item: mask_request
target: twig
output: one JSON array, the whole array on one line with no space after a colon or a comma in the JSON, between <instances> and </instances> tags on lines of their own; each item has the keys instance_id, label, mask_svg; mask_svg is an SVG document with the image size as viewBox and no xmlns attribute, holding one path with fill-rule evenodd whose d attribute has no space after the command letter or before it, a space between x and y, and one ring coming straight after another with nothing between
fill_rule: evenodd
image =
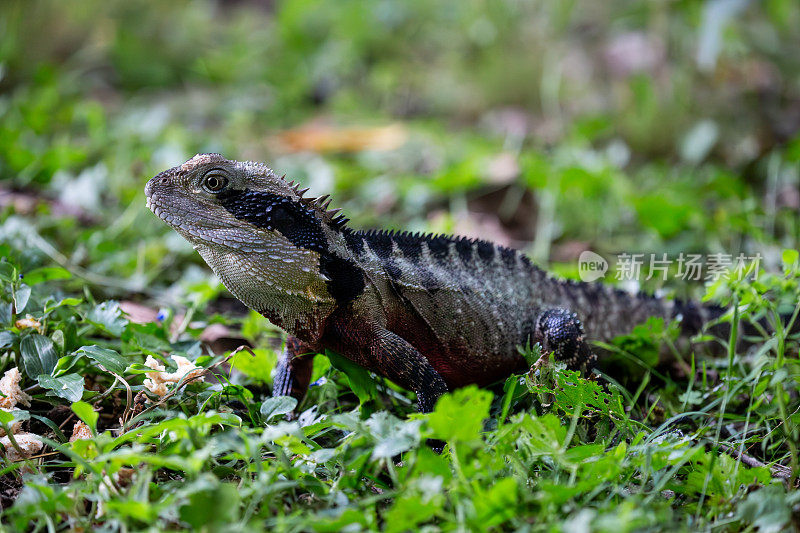
<instances>
[{"instance_id":1,"label":"twig","mask_svg":"<svg viewBox=\"0 0 800 533\"><path fill-rule=\"evenodd\" d=\"M25 459L21 459L13 462L22 462L26 460L30 460L49 456L62 454L61 453L60 451L55 451L51 452L47 452L35 455L30 456Z\"/></svg>"},{"instance_id":2,"label":"twig","mask_svg":"<svg viewBox=\"0 0 800 533\"><path fill-rule=\"evenodd\" d=\"M67 424L75 415L74 411L73 413L72 411L69 416L58 426L59 430L62 430Z\"/></svg>"},{"instance_id":3,"label":"twig","mask_svg":"<svg viewBox=\"0 0 800 533\"><path fill-rule=\"evenodd\" d=\"M724 444L718 444L720 449L735 459L740 461L747 466L753 468L758 468L767 466L766 464L755 458L747 454L738 451ZM770 467L771 474L774 478L778 478L787 481L791 478L791 469L779 464L775 464Z\"/></svg>"}]
</instances>

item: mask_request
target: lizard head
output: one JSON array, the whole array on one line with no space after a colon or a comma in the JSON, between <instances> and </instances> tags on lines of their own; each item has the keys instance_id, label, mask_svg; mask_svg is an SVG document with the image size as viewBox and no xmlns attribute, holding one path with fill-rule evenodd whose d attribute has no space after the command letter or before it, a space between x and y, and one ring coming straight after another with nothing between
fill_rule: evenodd
<instances>
[{"instance_id":1,"label":"lizard head","mask_svg":"<svg viewBox=\"0 0 800 533\"><path fill-rule=\"evenodd\" d=\"M194 245L216 246L247 249L258 245L258 241L268 239L269 235L264 231L253 231L244 239L243 229L257 229L256 220L248 221L246 215L255 215L255 205L248 214L241 201L244 197L258 195L264 200L269 199L273 205L283 198L289 198L291 190L284 181L265 166L228 160L218 154L198 154L181 165L160 173L147 182L145 189L148 207L160 218Z\"/></svg>"},{"instance_id":2,"label":"lizard head","mask_svg":"<svg viewBox=\"0 0 800 533\"><path fill-rule=\"evenodd\" d=\"M299 330L308 326L293 326L299 314L311 317L311 306L329 305L338 286L333 278L343 272L342 261L331 249L331 244L343 238L340 231L347 220L337 214L338 210L328 210L327 196L319 198L303 198L305 191L259 163L231 161L217 154L199 154L181 165L162 172L149 180L145 187L148 208L190 242L237 298L290 330Z\"/></svg>"},{"instance_id":3,"label":"lizard head","mask_svg":"<svg viewBox=\"0 0 800 533\"><path fill-rule=\"evenodd\" d=\"M335 217L338 210L327 210L326 196L320 199L303 198L304 191L260 163L231 161L218 154L198 154L183 164L162 172L151 179L145 187L148 208L195 246L223 247L249 252L271 248L279 242L289 242L293 247L321 252L326 246L325 229L336 230L346 222L342 217Z\"/></svg>"}]
</instances>

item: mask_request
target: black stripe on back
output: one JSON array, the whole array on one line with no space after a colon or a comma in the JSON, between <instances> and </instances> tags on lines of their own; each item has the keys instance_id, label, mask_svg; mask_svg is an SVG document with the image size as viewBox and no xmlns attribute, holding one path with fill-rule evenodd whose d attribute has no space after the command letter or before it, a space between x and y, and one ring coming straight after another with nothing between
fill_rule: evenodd
<instances>
[{"instance_id":1,"label":"black stripe on back","mask_svg":"<svg viewBox=\"0 0 800 533\"><path fill-rule=\"evenodd\" d=\"M402 233L394 234L394 239L403 255L406 259L417 264L421 256L422 248L422 240L419 234Z\"/></svg>"},{"instance_id":2,"label":"black stripe on back","mask_svg":"<svg viewBox=\"0 0 800 533\"><path fill-rule=\"evenodd\" d=\"M405 258L418 265L422 252L422 244L426 243L432 260L445 263L451 259L450 249L451 243L462 263L467 266L476 261L490 263L494 260L495 255L499 253L504 265L510 269L516 268L519 260L522 264L531 265L529 259L519 251L482 240L475 240L464 237L453 237L444 235L386 231L349 231L345 234L348 246L352 251L358 248L358 254L362 250L361 240L366 241L368 245L380 259L386 261L391 255L394 242Z\"/></svg>"},{"instance_id":3,"label":"black stripe on back","mask_svg":"<svg viewBox=\"0 0 800 533\"><path fill-rule=\"evenodd\" d=\"M509 248L501 247L499 248L504 265L510 270L513 270L516 266L516 258L519 253L515 250Z\"/></svg>"},{"instance_id":4,"label":"black stripe on back","mask_svg":"<svg viewBox=\"0 0 800 533\"><path fill-rule=\"evenodd\" d=\"M359 232L344 230L343 233L348 250L356 256L362 255L364 247L364 240L363 235Z\"/></svg>"},{"instance_id":5,"label":"black stripe on back","mask_svg":"<svg viewBox=\"0 0 800 533\"><path fill-rule=\"evenodd\" d=\"M376 232L367 235L366 241L369 247L377 256L383 260L388 259L392 251L392 236L390 233L380 232Z\"/></svg>"},{"instance_id":6,"label":"black stripe on back","mask_svg":"<svg viewBox=\"0 0 800 533\"><path fill-rule=\"evenodd\" d=\"M464 264L469 265L473 260L473 250L474 242L464 238L456 240L455 245L456 250L459 256Z\"/></svg>"},{"instance_id":7,"label":"black stripe on back","mask_svg":"<svg viewBox=\"0 0 800 533\"><path fill-rule=\"evenodd\" d=\"M487 263L492 261L494 257L496 247L492 244L486 241L479 240L476 242L478 255L480 259Z\"/></svg>"}]
</instances>

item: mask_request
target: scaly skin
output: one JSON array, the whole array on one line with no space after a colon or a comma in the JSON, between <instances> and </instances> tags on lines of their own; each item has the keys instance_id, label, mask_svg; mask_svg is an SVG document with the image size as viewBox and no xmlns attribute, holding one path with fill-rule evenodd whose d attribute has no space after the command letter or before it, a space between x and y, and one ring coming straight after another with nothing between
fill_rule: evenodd
<instances>
[{"instance_id":1,"label":"scaly skin","mask_svg":"<svg viewBox=\"0 0 800 533\"><path fill-rule=\"evenodd\" d=\"M432 235L352 230L346 226L347 220L327 208L326 198L304 199L302 190L259 163L230 161L217 154L201 154L152 178L145 187L148 207L192 244L234 296L289 333L286 350L281 358L273 392L302 398L308 386L313 354L329 349L417 393L420 411L430 411L441 393L468 384L488 385L527 367L517 347L537 342L572 368L590 368L596 359L586 339L607 341L652 316L667 318L682 316L685 331L695 333L707 318L705 309L615 290L599 284L560 281L547 275L518 251L480 240Z\"/></svg>"}]
</instances>

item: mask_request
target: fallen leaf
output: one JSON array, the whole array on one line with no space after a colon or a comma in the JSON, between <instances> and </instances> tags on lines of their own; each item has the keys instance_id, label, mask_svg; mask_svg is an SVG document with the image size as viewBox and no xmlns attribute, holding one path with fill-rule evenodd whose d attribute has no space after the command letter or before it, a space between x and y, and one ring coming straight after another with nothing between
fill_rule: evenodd
<instances>
[{"instance_id":1,"label":"fallen leaf","mask_svg":"<svg viewBox=\"0 0 800 533\"><path fill-rule=\"evenodd\" d=\"M93 435L91 430L88 425L83 422L79 420L75 424L73 428L72 436L70 437L69 442L74 442L77 440L85 440L92 439Z\"/></svg>"},{"instance_id":2,"label":"fallen leaf","mask_svg":"<svg viewBox=\"0 0 800 533\"><path fill-rule=\"evenodd\" d=\"M189 379L199 376L199 381L203 380L202 374L206 370L198 367L186 358L181 356L173 355L171 357L176 363L178 367L176 371L172 373L165 372L165 367L149 354L144 365L154 370L154 372L147 372L148 379L144 380L143 385L151 392L159 396L164 396L167 392L166 383L177 383L185 377Z\"/></svg>"},{"instance_id":3,"label":"fallen leaf","mask_svg":"<svg viewBox=\"0 0 800 533\"><path fill-rule=\"evenodd\" d=\"M308 151L315 152L359 152L369 150L382 150L386 151L397 149L407 141L408 135L406 128L400 124L391 124L386 126L361 128L338 128L330 126L313 124L279 133L273 139L283 151L294 152Z\"/></svg>"},{"instance_id":4,"label":"fallen leaf","mask_svg":"<svg viewBox=\"0 0 800 533\"><path fill-rule=\"evenodd\" d=\"M12 409L19 403L25 406L30 406L31 397L20 388L19 384L21 380L21 374L18 367L14 367L5 372L4 376L0 380L0 392L4 396L0 398L0 408L8 410Z\"/></svg>"},{"instance_id":5,"label":"fallen leaf","mask_svg":"<svg viewBox=\"0 0 800 533\"><path fill-rule=\"evenodd\" d=\"M13 462L28 458L39 452L42 448L43 444L38 435L30 433L18 433L13 436L20 449L19 451L12 445L9 436L0 437L0 443L5 447L7 459Z\"/></svg>"}]
</instances>

